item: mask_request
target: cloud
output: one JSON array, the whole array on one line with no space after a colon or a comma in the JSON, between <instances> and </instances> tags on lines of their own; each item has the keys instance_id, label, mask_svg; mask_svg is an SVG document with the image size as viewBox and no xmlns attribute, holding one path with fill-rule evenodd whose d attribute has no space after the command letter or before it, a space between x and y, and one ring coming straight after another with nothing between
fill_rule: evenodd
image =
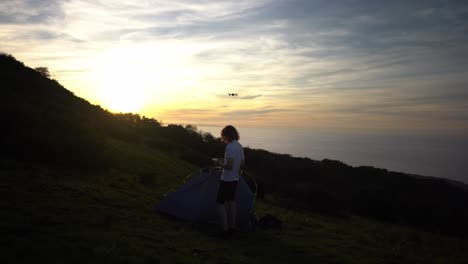
<instances>
[{"instance_id":1,"label":"cloud","mask_svg":"<svg viewBox=\"0 0 468 264\"><path fill-rule=\"evenodd\" d=\"M268 107L261 107L263 108L258 108L243 110L239 110L227 111L223 113L223 116L227 116L234 117L232 116L241 117L258 117L265 116L273 114L288 112L290 112L295 111L291 109L287 109Z\"/></svg>"},{"instance_id":2,"label":"cloud","mask_svg":"<svg viewBox=\"0 0 468 264\"><path fill-rule=\"evenodd\" d=\"M8 0L0 2L0 24L41 24L50 22L54 20L62 19L64 15L62 8L62 3L58 0L46 0L42 1L28 0L20 1L22 0Z\"/></svg>"},{"instance_id":3,"label":"cloud","mask_svg":"<svg viewBox=\"0 0 468 264\"><path fill-rule=\"evenodd\" d=\"M258 98L262 96L262 94L253 95L239 96L230 96L227 94L218 94L217 93L216 98L223 99L233 100L237 99L242 100L250 100Z\"/></svg>"},{"instance_id":4,"label":"cloud","mask_svg":"<svg viewBox=\"0 0 468 264\"><path fill-rule=\"evenodd\" d=\"M260 94L255 95L243 96L239 97L239 99L248 100L254 99L263 96Z\"/></svg>"}]
</instances>

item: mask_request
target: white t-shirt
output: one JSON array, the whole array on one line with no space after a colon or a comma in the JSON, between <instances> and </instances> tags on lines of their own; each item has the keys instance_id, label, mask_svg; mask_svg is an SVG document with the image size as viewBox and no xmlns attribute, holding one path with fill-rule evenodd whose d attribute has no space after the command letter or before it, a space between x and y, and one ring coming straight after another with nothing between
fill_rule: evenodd
<instances>
[{"instance_id":1,"label":"white t-shirt","mask_svg":"<svg viewBox=\"0 0 468 264\"><path fill-rule=\"evenodd\" d=\"M223 169L223 172L221 176L221 180L226 181L237 181L239 178L240 172L240 168L241 164L244 159L244 153L242 145L236 140L235 140L227 144L225 151L225 160L229 159L230 157L233 161L232 165L232 169Z\"/></svg>"}]
</instances>

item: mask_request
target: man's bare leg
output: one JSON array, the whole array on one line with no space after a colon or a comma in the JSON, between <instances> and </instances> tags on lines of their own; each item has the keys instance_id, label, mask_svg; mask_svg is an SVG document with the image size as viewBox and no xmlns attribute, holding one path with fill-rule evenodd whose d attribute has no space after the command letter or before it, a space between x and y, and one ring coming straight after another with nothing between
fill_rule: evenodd
<instances>
[{"instance_id":1,"label":"man's bare leg","mask_svg":"<svg viewBox=\"0 0 468 264\"><path fill-rule=\"evenodd\" d=\"M227 212L226 203L224 204L218 204L218 211L220 219L220 224L223 231L227 231L229 227L228 224L228 217Z\"/></svg>"},{"instance_id":2,"label":"man's bare leg","mask_svg":"<svg viewBox=\"0 0 468 264\"><path fill-rule=\"evenodd\" d=\"M234 230L236 227L237 206L235 201L229 201L228 204L228 209L229 215L228 213L229 219L229 228Z\"/></svg>"}]
</instances>

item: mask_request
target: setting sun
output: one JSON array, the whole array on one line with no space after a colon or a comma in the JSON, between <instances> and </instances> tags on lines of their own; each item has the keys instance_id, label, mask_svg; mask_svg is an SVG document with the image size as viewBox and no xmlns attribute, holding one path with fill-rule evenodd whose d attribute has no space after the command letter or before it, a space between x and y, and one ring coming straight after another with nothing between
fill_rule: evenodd
<instances>
[{"instance_id":1,"label":"setting sun","mask_svg":"<svg viewBox=\"0 0 468 264\"><path fill-rule=\"evenodd\" d=\"M190 57L186 53L191 51L177 43L170 42L151 45L128 45L122 44L97 56L93 64L93 70L91 78L96 85L95 95L96 101L104 107L116 112L140 112L144 109L148 109L148 105L157 105L159 109L184 103L181 100L194 87L200 86L199 79L201 75L200 69L190 63ZM153 51L157 45L159 52Z\"/></svg>"},{"instance_id":2,"label":"setting sun","mask_svg":"<svg viewBox=\"0 0 468 264\"><path fill-rule=\"evenodd\" d=\"M134 56L122 49L114 49L99 57L96 61L94 77L97 83L99 84L96 95L103 106L117 112L138 112L144 105L149 89L153 82L151 73L149 75L148 68L144 65L140 65L138 58Z\"/></svg>"}]
</instances>

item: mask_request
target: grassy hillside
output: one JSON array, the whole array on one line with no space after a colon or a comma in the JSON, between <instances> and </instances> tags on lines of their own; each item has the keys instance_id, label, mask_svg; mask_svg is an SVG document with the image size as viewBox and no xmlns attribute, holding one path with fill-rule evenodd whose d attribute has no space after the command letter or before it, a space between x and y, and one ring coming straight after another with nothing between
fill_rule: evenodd
<instances>
[{"instance_id":1,"label":"grassy hillside","mask_svg":"<svg viewBox=\"0 0 468 264\"><path fill-rule=\"evenodd\" d=\"M181 165L176 168L166 167L164 172L156 175L153 181L144 181L138 174L117 168L102 174L50 168L39 165L3 161L1 165L0 200L2 211L0 223L2 248L10 260L20 263L44 262L49 263L161 263L468 263L468 241L439 234L430 233L353 216L345 218L329 217L304 211L289 210L277 205L271 198L256 203L258 215L273 214L283 221L283 228L279 230L264 230L258 229L253 232L239 234L232 240L218 239L216 227L197 225L173 220L156 213L155 206L168 188L178 184L191 169L190 165ZM153 168L148 165L146 173L153 173ZM158 164L158 158L153 158L154 163ZM183 161L171 160L178 163Z\"/></svg>"},{"instance_id":2,"label":"grassy hillside","mask_svg":"<svg viewBox=\"0 0 468 264\"><path fill-rule=\"evenodd\" d=\"M353 168L335 161L315 161L246 148L249 170L261 182L263 199L256 201L257 215L272 214L284 222L281 230L258 230L248 233L240 233L232 240L219 240L217 227L175 221L157 213L155 208L164 193L180 185L187 175L210 162L209 158L222 156L224 145L211 135L198 133L195 127L172 125L163 128L156 120L132 114L112 114L77 97L53 80L6 55L0 55L1 109L5 125L0 134L1 149L0 156L0 243L7 262L18 263L44 262L53 263L95 263L99 262L134 263L389 263L468 263L468 241L454 232L466 218L467 193L441 180L422 179L373 168ZM424 219L424 225L411 222Z\"/></svg>"}]
</instances>

